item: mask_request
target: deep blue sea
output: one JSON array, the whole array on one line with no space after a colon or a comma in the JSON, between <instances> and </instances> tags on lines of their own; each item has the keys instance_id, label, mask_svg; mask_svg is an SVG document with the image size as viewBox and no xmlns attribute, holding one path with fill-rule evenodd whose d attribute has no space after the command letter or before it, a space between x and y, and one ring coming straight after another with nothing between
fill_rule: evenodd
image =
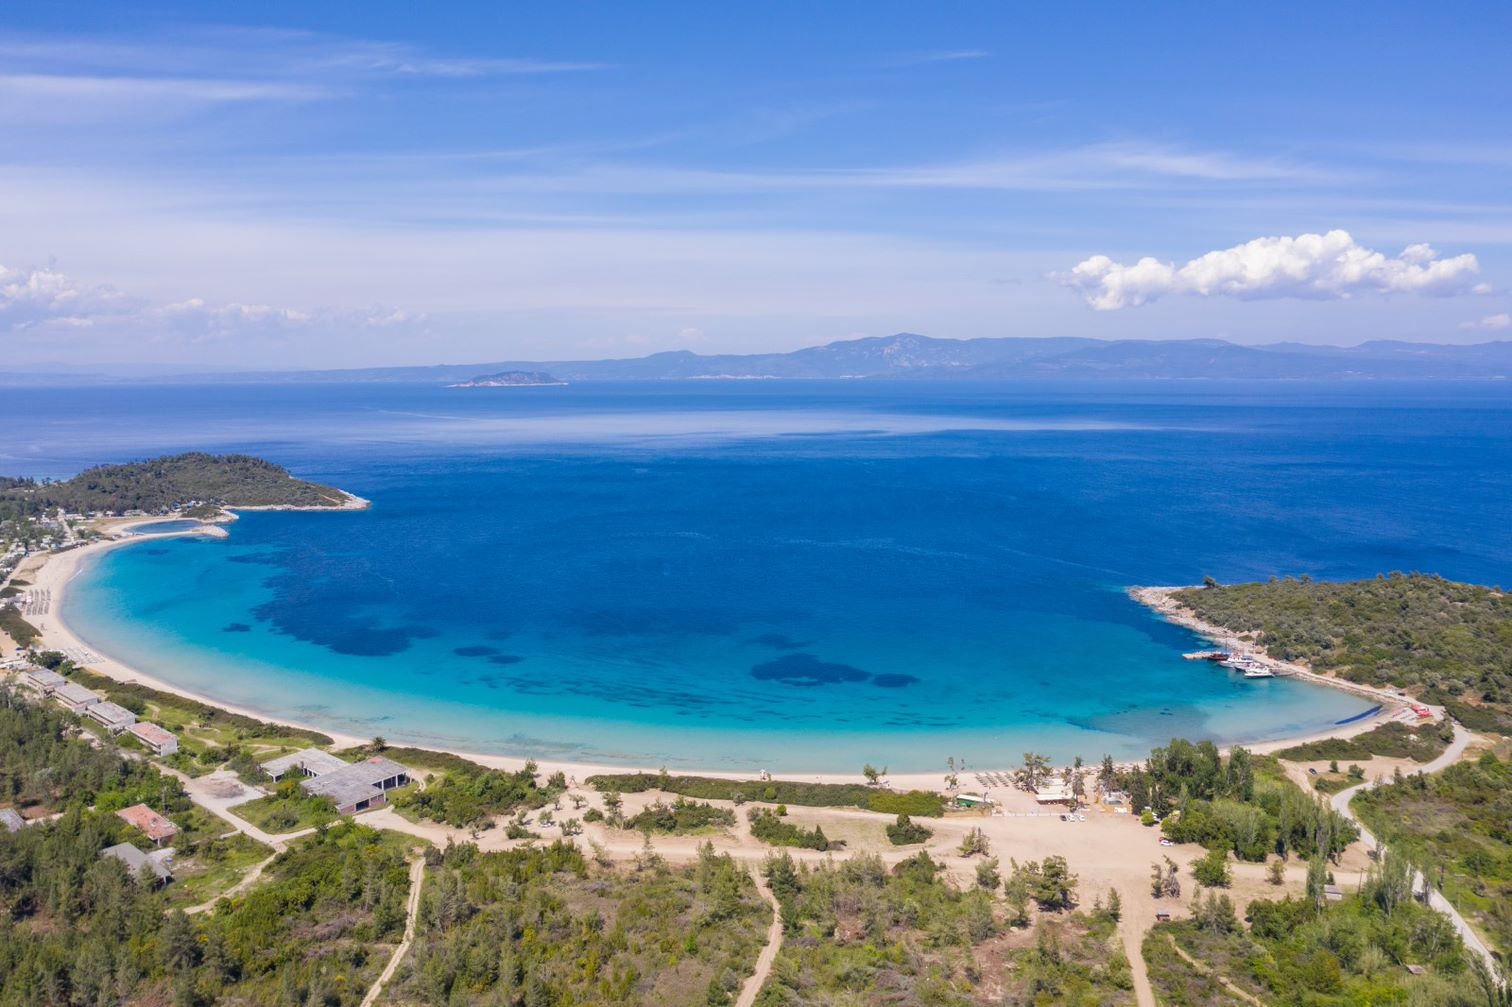
<instances>
[{"instance_id":1,"label":"deep blue sea","mask_svg":"<svg viewBox=\"0 0 1512 1007\"><path fill-rule=\"evenodd\" d=\"M1512 580L1512 387L1498 384L1102 384L1097 386L846 382L690 382L482 390L379 384L8 389L0 471L65 477L90 464L189 449L250 451L373 500L366 513L247 513L224 540L153 539L110 552L69 590L64 616L92 645L164 678L233 703L353 733L481 751L631 764L758 770L940 769L951 754L980 767L1014 765L1030 747L1059 757L1135 756L1175 735L1250 742L1324 726L1364 710L1361 699L1290 681L1249 682L1179 656L1200 643L1126 599L1126 586L1298 575L1340 579L1410 569L1492 584Z\"/></svg>"}]
</instances>

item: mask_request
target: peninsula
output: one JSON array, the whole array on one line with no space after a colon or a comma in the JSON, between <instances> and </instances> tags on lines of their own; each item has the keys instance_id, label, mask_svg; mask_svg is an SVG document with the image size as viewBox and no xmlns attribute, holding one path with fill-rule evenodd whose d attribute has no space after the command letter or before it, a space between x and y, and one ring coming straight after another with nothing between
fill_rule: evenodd
<instances>
[{"instance_id":1,"label":"peninsula","mask_svg":"<svg viewBox=\"0 0 1512 1007\"><path fill-rule=\"evenodd\" d=\"M365 506L366 502L332 487L296 479L282 466L248 455L190 452L142 461L93 467L65 481L53 481L0 477L0 512L35 513L60 510L73 514L120 515L131 513L163 514L209 507L343 509Z\"/></svg>"}]
</instances>

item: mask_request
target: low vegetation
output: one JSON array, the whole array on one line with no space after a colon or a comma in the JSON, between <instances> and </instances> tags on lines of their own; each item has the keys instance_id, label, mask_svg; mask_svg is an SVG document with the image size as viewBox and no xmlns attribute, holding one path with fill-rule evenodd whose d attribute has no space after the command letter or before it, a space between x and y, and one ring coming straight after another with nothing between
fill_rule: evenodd
<instances>
[{"instance_id":1,"label":"low vegetation","mask_svg":"<svg viewBox=\"0 0 1512 1007\"><path fill-rule=\"evenodd\" d=\"M1512 733L1512 599L1499 589L1457 583L1435 576L1393 573L1370 580L1341 583L1315 582L1309 579L1274 579L1269 582L1184 589L1173 597L1205 621L1241 633L1250 633L1270 654L1357 682L1406 688L1427 701L1443 704L1454 717L1473 729Z\"/></svg>"},{"instance_id":2,"label":"low vegetation","mask_svg":"<svg viewBox=\"0 0 1512 1007\"><path fill-rule=\"evenodd\" d=\"M530 761L520 770L512 772L486 768L456 757L456 765L452 765L439 777L428 782L425 788L397 794L391 799L397 809L460 828L488 826L495 816L527 809L536 809L554 801L566 788L566 781L557 773L543 785L537 780L538 766ZM410 750L388 749L385 754L397 758ZM436 753L425 753L425 761L433 761Z\"/></svg>"},{"instance_id":3,"label":"low vegetation","mask_svg":"<svg viewBox=\"0 0 1512 1007\"><path fill-rule=\"evenodd\" d=\"M25 648L32 646L41 636L37 628L27 621L16 608L7 604L0 607L0 630L20 647Z\"/></svg>"},{"instance_id":4,"label":"low vegetation","mask_svg":"<svg viewBox=\"0 0 1512 1007\"><path fill-rule=\"evenodd\" d=\"M548 845L485 854L467 844L432 855L414 945L384 999L400 1005L511 1005L600 1004L693 1007L729 1003L753 967L771 915L745 869L706 845L696 863L673 868L654 855L643 856L634 866L622 869L591 861L573 844L558 841Z\"/></svg>"},{"instance_id":5,"label":"low vegetation","mask_svg":"<svg viewBox=\"0 0 1512 1007\"><path fill-rule=\"evenodd\" d=\"M923 843L932 837L933 831L927 827L913 822L909 815L899 814L894 823L887 826L885 832L890 842L894 845L910 845Z\"/></svg>"},{"instance_id":6,"label":"low vegetation","mask_svg":"<svg viewBox=\"0 0 1512 1007\"><path fill-rule=\"evenodd\" d=\"M1459 763L1431 776L1415 774L1357 795L1351 805L1373 832L1391 847L1423 867L1429 877L1461 912L1472 919L1502 954L1512 953L1512 764L1488 752L1477 761Z\"/></svg>"},{"instance_id":7,"label":"low vegetation","mask_svg":"<svg viewBox=\"0 0 1512 1007\"><path fill-rule=\"evenodd\" d=\"M736 816L732 810L679 797L673 803L655 802L627 821L626 828L639 831L669 834L689 834L729 828L736 824Z\"/></svg>"},{"instance_id":8,"label":"low vegetation","mask_svg":"<svg viewBox=\"0 0 1512 1007\"><path fill-rule=\"evenodd\" d=\"M781 905L785 936L772 976L756 1001L762 1007L808 1004L927 1004L957 1007L992 1004L1122 1005L1134 1003L1129 966L1114 936L1116 919L1106 913L1056 913L1016 927L1007 918L1013 912L993 890L979 885L963 893L948 883L940 866L922 851L890 870L875 856L861 854L839 863L803 866L784 853L769 859L763 870Z\"/></svg>"},{"instance_id":9,"label":"low vegetation","mask_svg":"<svg viewBox=\"0 0 1512 1007\"><path fill-rule=\"evenodd\" d=\"M813 807L857 807L886 814L905 814L922 817L941 817L946 803L939 794L923 791L894 792L860 784L831 784L753 780L739 781L708 777L649 773L599 775L588 778L587 783L599 790L632 793L657 790L705 800L751 801Z\"/></svg>"},{"instance_id":10,"label":"low vegetation","mask_svg":"<svg viewBox=\"0 0 1512 1007\"><path fill-rule=\"evenodd\" d=\"M805 829L787 820L772 809L752 808L748 814L752 836L769 845L801 848L824 851L838 845L826 837L821 827L816 825L811 829Z\"/></svg>"},{"instance_id":11,"label":"low vegetation","mask_svg":"<svg viewBox=\"0 0 1512 1007\"><path fill-rule=\"evenodd\" d=\"M223 505L336 507L347 502L340 490L293 478L284 467L247 455L217 455L195 452L123 464L97 466L63 482L0 477L0 500L29 513L60 508L72 513L143 511L150 513L168 511L195 502Z\"/></svg>"},{"instance_id":12,"label":"low vegetation","mask_svg":"<svg viewBox=\"0 0 1512 1007\"><path fill-rule=\"evenodd\" d=\"M1412 900L1404 864L1388 860L1367 879L1362 892L1335 903L1324 902L1320 891L1304 899L1257 900L1248 907L1249 927L1240 921L1228 896L1212 892L1196 900L1191 919L1157 925L1145 938L1143 952L1158 1001L1171 1007L1207 1007L1264 1004L1303 1007L1352 1007L1363 1004L1409 1003L1423 1007L1451 1007L1499 1003L1477 974L1447 918ZM1407 966L1423 966L1426 975L1412 975Z\"/></svg>"},{"instance_id":13,"label":"low vegetation","mask_svg":"<svg viewBox=\"0 0 1512 1007\"><path fill-rule=\"evenodd\" d=\"M339 818L333 801L329 797L311 794L300 787L300 777L293 776L283 779L272 794L237 805L234 810L236 815L266 832L276 835L308 828L319 828L327 825Z\"/></svg>"},{"instance_id":14,"label":"low vegetation","mask_svg":"<svg viewBox=\"0 0 1512 1007\"><path fill-rule=\"evenodd\" d=\"M1326 738L1297 745L1275 753L1278 758L1297 762L1329 760L1367 760L1375 756L1409 759L1421 763L1426 763L1441 755L1453 738L1453 725L1446 721L1437 724L1413 725L1391 722L1351 738Z\"/></svg>"}]
</instances>

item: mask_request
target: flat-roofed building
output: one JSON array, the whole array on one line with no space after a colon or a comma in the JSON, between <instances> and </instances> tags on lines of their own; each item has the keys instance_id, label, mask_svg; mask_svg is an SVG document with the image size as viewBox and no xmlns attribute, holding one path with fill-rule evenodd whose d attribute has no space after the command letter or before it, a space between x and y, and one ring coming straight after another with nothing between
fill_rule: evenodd
<instances>
[{"instance_id":1,"label":"flat-roofed building","mask_svg":"<svg viewBox=\"0 0 1512 1007\"><path fill-rule=\"evenodd\" d=\"M66 709L76 713L81 713L89 707L102 701L103 697L80 685L71 682L67 682L51 692L51 697Z\"/></svg>"},{"instance_id":2,"label":"flat-roofed building","mask_svg":"<svg viewBox=\"0 0 1512 1007\"><path fill-rule=\"evenodd\" d=\"M178 833L178 827L143 803L116 811L117 816L140 830L156 845L160 846Z\"/></svg>"},{"instance_id":3,"label":"flat-roofed building","mask_svg":"<svg viewBox=\"0 0 1512 1007\"><path fill-rule=\"evenodd\" d=\"M67 684L68 680L57 672L38 666L29 666L22 673L21 682L42 696L49 696L59 687Z\"/></svg>"},{"instance_id":4,"label":"flat-roofed building","mask_svg":"<svg viewBox=\"0 0 1512 1007\"><path fill-rule=\"evenodd\" d=\"M173 877L171 867L173 850L169 849L161 849L148 854L128 843L122 843L107 848L101 851L101 857L115 859L123 863L134 876L152 878L159 884L165 884L171 881Z\"/></svg>"},{"instance_id":5,"label":"flat-roofed building","mask_svg":"<svg viewBox=\"0 0 1512 1007\"><path fill-rule=\"evenodd\" d=\"M343 769L350 764L343 760L322 750L311 748L281 756L261 764L261 768L275 781L280 780L291 771L305 777L314 777Z\"/></svg>"},{"instance_id":6,"label":"flat-roofed building","mask_svg":"<svg viewBox=\"0 0 1512 1007\"><path fill-rule=\"evenodd\" d=\"M164 756L176 753L178 749L177 736L158 725L148 722L137 722L128 727L128 732L156 755Z\"/></svg>"},{"instance_id":7,"label":"flat-roofed building","mask_svg":"<svg viewBox=\"0 0 1512 1007\"><path fill-rule=\"evenodd\" d=\"M343 764L342 768L304 780L301 785L308 793L331 797L339 813L350 815L385 806L387 791L407 784L412 780L408 768L383 756L374 756L351 764Z\"/></svg>"},{"instance_id":8,"label":"flat-roofed building","mask_svg":"<svg viewBox=\"0 0 1512 1007\"><path fill-rule=\"evenodd\" d=\"M117 734L129 728L137 722L135 714L113 702L103 700L88 706L84 709L84 715L103 725L112 734Z\"/></svg>"}]
</instances>

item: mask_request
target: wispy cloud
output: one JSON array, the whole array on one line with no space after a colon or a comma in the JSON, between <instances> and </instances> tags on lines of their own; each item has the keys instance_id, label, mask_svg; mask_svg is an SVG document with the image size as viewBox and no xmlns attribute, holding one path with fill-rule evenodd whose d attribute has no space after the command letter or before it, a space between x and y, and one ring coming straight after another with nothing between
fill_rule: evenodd
<instances>
[{"instance_id":1,"label":"wispy cloud","mask_svg":"<svg viewBox=\"0 0 1512 1007\"><path fill-rule=\"evenodd\" d=\"M1439 295L1490 291L1476 280L1480 265L1472 253L1442 259L1428 244L1411 245L1394 258L1359 245L1347 231L1337 230L1322 234L1260 238L1226 249L1209 252L1179 267L1148 256L1131 265L1120 264L1103 255L1090 257L1056 278L1064 284L1084 291L1088 304L1100 312L1137 307L1166 295L1228 296L1249 299L1280 298L1347 299L1360 292L1404 292Z\"/></svg>"},{"instance_id":2,"label":"wispy cloud","mask_svg":"<svg viewBox=\"0 0 1512 1007\"><path fill-rule=\"evenodd\" d=\"M1463 322L1458 326L1461 330L1472 331L1504 331L1512 329L1512 314L1503 312L1484 316L1478 320Z\"/></svg>"},{"instance_id":3,"label":"wispy cloud","mask_svg":"<svg viewBox=\"0 0 1512 1007\"><path fill-rule=\"evenodd\" d=\"M901 57L896 61L897 65L913 65L930 63L949 62L984 59L992 56L988 50L963 48L962 49L936 50L913 53Z\"/></svg>"}]
</instances>

